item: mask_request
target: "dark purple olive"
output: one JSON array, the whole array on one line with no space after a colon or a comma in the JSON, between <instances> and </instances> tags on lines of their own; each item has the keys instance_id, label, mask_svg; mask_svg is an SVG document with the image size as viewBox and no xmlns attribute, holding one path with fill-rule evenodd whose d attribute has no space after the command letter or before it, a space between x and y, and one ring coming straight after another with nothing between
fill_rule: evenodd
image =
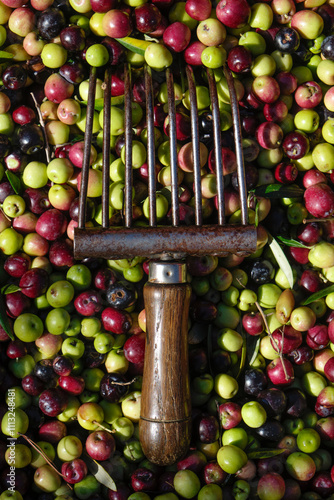
<instances>
[{"instance_id":1,"label":"dark purple olive","mask_svg":"<svg viewBox=\"0 0 334 500\"><path fill-rule=\"evenodd\" d=\"M289 415L296 418L301 417L305 413L307 406L307 402L305 394L299 389L292 388L285 391L285 395L287 399L286 408L285 412Z\"/></svg>"},{"instance_id":2,"label":"dark purple olive","mask_svg":"<svg viewBox=\"0 0 334 500\"><path fill-rule=\"evenodd\" d=\"M261 392L262 390L266 389L268 383L267 378L264 372L257 368L253 368L245 371L244 380L244 392L249 395L253 395L255 396Z\"/></svg>"},{"instance_id":3,"label":"dark purple olive","mask_svg":"<svg viewBox=\"0 0 334 500\"><path fill-rule=\"evenodd\" d=\"M276 420L268 419L263 425L255 429L256 434L262 439L265 444L268 441L277 443L282 439L285 434L285 430L283 426L280 422Z\"/></svg>"}]
</instances>

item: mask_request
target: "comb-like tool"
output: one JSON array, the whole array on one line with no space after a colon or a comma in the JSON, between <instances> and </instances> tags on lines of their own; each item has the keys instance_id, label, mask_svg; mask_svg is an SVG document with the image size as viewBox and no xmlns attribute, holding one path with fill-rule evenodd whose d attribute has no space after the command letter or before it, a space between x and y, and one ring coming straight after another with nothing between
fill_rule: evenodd
<instances>
[{"instance_id":1,"label":"comb-like tool","mask_svg":"<svg viewBox=\"0 0 334 500\"><path fill-rule=\"evenodd\" d=\"M257 237L256 228L248 224L247 197L241 142L240 119L232 76L228 69L224 71L230 92L237 163L237 171L241 208L241 225L226 224L224 206L224 181L222 164L220 119L216 85L213 70L206 70L212 107L214 148L217 184L218 224L203 224L199 135L195 80L192 69L189 65L186 70L190 99L190 106L194 175L195 224L190 226L180 225L177 174L177 148L173 73L167 68L166 75L168 99L171 181L171 225L158 225L156 213L156 184L153 110L154 104L151 69L145 67L147 131L147 146L149 213L149 225L145 227L134 225L132 219L132 199L133 177L132 173L131 70L125 65L125 181L123 219L125 224L121 227L110 227L109 222L110 86L110 69L106 71L104 106L102 227L85 229L85 214L96 79L96 69L91 69L85 137L85 151L82 173L79 222L74 237L74 252L76 258L92 257L110 259L131 258L141 255L150 259L149 278L144 290L147 331L141 402L141 416L139 424L140 440L144 454L154 463L164 465L174 463L186 453L189 447L191 431L191 411L188 366L188 351L187 332L191 287L186 281L185 256L226 256L230 253L245 255L255 252Z\"/></svg>"}]
</instances>

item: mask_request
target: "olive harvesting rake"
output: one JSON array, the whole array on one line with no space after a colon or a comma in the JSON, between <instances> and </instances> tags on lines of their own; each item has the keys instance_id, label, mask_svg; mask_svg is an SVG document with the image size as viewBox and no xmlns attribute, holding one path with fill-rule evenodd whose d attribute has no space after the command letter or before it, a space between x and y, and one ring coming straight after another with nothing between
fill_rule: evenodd
<instances>
[{"instance_id":1,"label":"olive harvesting rake","mask_svg":"<svg viewBox=\"0 0 334 500\"><path fill-rule=\"evenodd\" d=\"M186 280L185 256L226 256L230 253L245 255L255 252L257 239L256 228L248 223L247 196L241 141L241 131L238 105L234 88L233 78L228 68L223 70L229 86L232 111L239 192L241 205L241 223L234 225L226 224L224 205L224 185L219 107L215 78L212 70L206 70L212 108L214 149L216 169L218 209L216 224L203 224L201 182L200 148L195 76L191 67L186 67L190 101L191 134L193 161L195 225L180 225L177 161L176 111L173 75L170 69L166 70L168 101L171 182L171 225L158 225L156 210L156 194L153 78L150 68L145 68L145 87L146 107L149 221L146 227L133 224L132 197L133 182L132 161L132 113L131 70L127 64L124 71L125 150L125 184L122 216L125 224L121 227L110 227L109 214L109 192L111 69L106 69L103 114L102 226L87 229L85 225L90 153L96 82L96 68L91 69L86 121L85 144L80 193L79 220L74 236L74 254L77 259L86 257L110 259L132 258L140 256L150 259L148 282L144 286L144 299L147 329L139 427L140 442L144 453L150 461L160 465L172 464L182 457L189 448L191 433L191 411L188 369L188 317L191 289Z\"/></svg>"}]
</instances>

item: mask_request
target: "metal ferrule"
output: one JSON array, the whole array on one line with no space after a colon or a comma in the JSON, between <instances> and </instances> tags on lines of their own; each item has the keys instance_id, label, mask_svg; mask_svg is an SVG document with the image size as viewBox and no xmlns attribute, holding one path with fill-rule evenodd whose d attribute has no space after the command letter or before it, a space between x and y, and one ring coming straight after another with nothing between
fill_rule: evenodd
<instances>
[{"instance_id":1,"label":"metal ferrule","mask_svg":"<svg viewBox=\"0 0 334 500\"><path fill-rule=\"evenodd\" d=\"M169 284L186 283L186 264L182 262L158 262L154 261L150 262L149 269L149 282L165 284Z\"/></svg>"}]
</instances>

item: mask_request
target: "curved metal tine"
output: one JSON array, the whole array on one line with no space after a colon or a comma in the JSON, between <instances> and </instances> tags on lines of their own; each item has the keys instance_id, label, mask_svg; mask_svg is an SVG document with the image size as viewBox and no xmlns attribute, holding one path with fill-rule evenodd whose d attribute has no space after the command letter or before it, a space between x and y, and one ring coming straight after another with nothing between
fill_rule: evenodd
<instances>
[{"instance_id":1,"label":"curved metal tine","mask_svg":"<svg viewBox=\"0 0 334 500\"><path fill-rule=\"evenodd\" d=\"M78 227L84 230L86 218L86 204L88 184L89 165L92 137L92 132L94 112L96 81L96 67L92 66L90 70L88 98L87 102L86 123L84 138L84 145L83 162L81 175L80 198L79 204Z\"/></svg>"},{"instance_id":2,"label":"curved metal tine","mask_svg":"<svg viewBox=\"0 0 334 500\"><path fill-rule=\"evenodd\" d=\"M124 201L124 219L125 227L131 227L132 223L132 193L133 183L132 160L132 101L131 78L131 69L128 64L125 64L124 79L125 88L124 92L125 106L125 174Z\"/></svg>"},{"instance_id":3,"label":"curved metal tine","mask_svg":"<svg viewBox=\"0 0 334 500\"><path fill-rule=\"evenodd\" d=\"M223 173L222 154L221 139L220 116L218 98L215 77L212 69L208 69L207 71L212 109L214 142L214 148L216 172L217 189L218 211L218 225L225 225L225 213L224 190L224 180Z\"/></svg>"},{"instance_id":4,"label":"curved metal tine","mask_svg":"<svg viewBox=\"0 0 334 500\"><path fill-rule=\"evenodd\" d=\"M202 223L202 204L201 181L200 151L198 124L198 112L196 90L196 86L193 71L191 67L187 65L186 70L188 83L190 102L191 127L192 135L192 145L194 168L194 187L195 209L195 224L200 226Z\"/></svg>"},{"instance_id":5,"label":"curved metal tine","mask_svg":"<svg viewBox=\"0 0 334 500\"><path fill-rule=\"evenodd\" d=\"M110 172L110 125L111 103L111 66L105 71L105 79L104 83L105 87L104 92L103 123L103 147L102 170L103 177L102 178L102 224L103 228L109 228L109 194Z\"/></svg>"},{"instance_id":6,"label":"curved metal tine","mask_svg":"<svg viewBox=\"0 0 334 500\"><path fill-rule=\"evenodd\" d=\"M242 144L242 135L241 130L239 108L232 74L230 70L227 66L224 66L224 74L227 81L230 97L233 125L234 136L237 166L237 172L239 188L239 192L241 205L241 221L244 226L248 224L247 194L245 171Z\"/></svg>"},{"instance_id":7,"label":"curved metal tine","mask_svg":"<svg viewBox=\"0 0 334 500\"><path fill-rule=\"evenodd\" d=\"M154 125L154 106L152 82L151 68L145 65L145 83L146 105L147 138L147 152L148 174L149 209L149 225L155 228L157 224L156 209L156 185L155 162L155 148Z\"/></svg>"},{"instance_id":8,"label":"curved metal tine","mask_svg":"<svg viewBox=\"0 0 334 500\"><path fill-rule=\"evenodd\" d=\"M172 211L172 222L173 226L179 226L179 203L178 194L177 171L178 166L177 161L177 149L176 126L176 117L175 102L174 87L173 76L169 68L167 68L166 73L168 100L169 128L170 152L171 182L171 189Z\"/></svg>"}]
</instances>

